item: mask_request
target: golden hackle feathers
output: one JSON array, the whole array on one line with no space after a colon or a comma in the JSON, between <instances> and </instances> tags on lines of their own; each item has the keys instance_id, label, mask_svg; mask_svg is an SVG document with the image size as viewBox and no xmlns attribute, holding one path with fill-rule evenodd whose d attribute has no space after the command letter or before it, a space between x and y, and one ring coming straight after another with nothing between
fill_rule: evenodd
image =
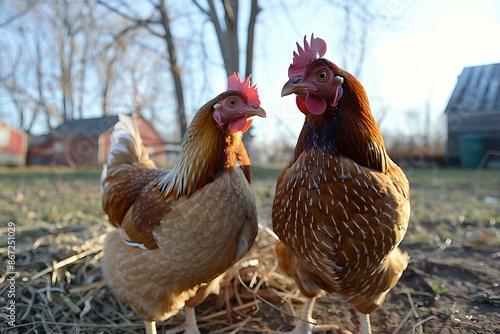
<instances>
[{"instance_id":1,"label":"golden hackle feathers","mask_svg":"<svg viewBox=\"0 0 500 334\"><path fill-rule=\"evenodd\" d=\"M238 93L227 91L202 106L193 119L184 137L180 154L171 172L159 181L157 185L161 192L166 196L171 194L176 197L184 196L188 197L211 181L226 168L238 165L246 171L247 178L250 182L249 166L250 161L242 141L242 132L233 133L228 129L222 129L213 121L212 108L217 102L227 97Z\"/></svg>"},{"instance_id":2,"label":"golden hackle feathers","mask_svg":"<svg viewBox=\"0 0 500 334\"><path fill-rule=\"evenodd\" d=\"M181 196L191 196L195 191L204 186L214 178L217 173L221 171L224 164L226 142L225 137L221 135L219 130L211 118L212 103L205 104L195 116L192 121L183 139L181 150L175 164L170 173L160 180L157 184L157 186L165 197L171 194L177 198Z\"/></svg>"}]
</instances>

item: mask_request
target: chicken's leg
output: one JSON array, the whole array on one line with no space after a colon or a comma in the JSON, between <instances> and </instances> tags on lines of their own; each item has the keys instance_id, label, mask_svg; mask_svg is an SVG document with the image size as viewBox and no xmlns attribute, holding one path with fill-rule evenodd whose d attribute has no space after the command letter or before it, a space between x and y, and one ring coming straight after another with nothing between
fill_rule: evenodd
<instances>
[{"instance_id":1,"label":"chicken's leg","mask_svg":"<svg viewBox=\"0 0 500 334\"><path fill-rule=\"evenodd\" d=\"M144 321L145 329L145 333L148 334L156 334L156 325L155 321Z\"/></svg>"},{"instance_id":2,"label":"chicken's leg","mask_svg":"<svg viewBox=\"0 0 500 334\"><path fill-rule=\"evenodd\" d=\"M190 307L185 307L185 334L200 334L197 324L195 309Z\"/></svg>"},{"instance_id":3,"label":"chicken's leg","mask_svg":"<svg viewBox=\"0 0 500 334\"><path fill-rule=\"evenodd\" d=\"M319 332L331 330L338 330L340 326L334 325L315 325L316 321L312 318L312 314L316 298L307 298L302 311L301 319L299 319L297 324L295 328L290 332L285 332L288 334L311 334L314 332Z\"/></svg>"},{"instance_id":4,"label":"chicken's leg","mask_svg":"<svg viewBox=\"0 0 500 334\"><path fill-rule=\"evenodd\" d=\"M369 314L365 314L360 312L357 312L360 320L360 334L372 334L370 319L370 318Z\"/></svg>"},{"instance_id":5,"label":"chicken's leg","mask_svg":"<svg viewBox=\"0 0 500 334\"><path fill-rule=\"evenodd\" d=\"M312 317L312 311L313 311L316 298L307 298L305 303L303 306L301 319L298 319L297 322L298 322L293 331L287 333L294 334L298 334L302 333L311 334L315 321Z\"/></svg>"},{"instance_id":6,"label":"chicken's leg","mask_svg":"<svg viewBox=\"0 0 500 334\"><path fill-rule=\"evenodd\" d=\"M196 318L195 309L190 307L186 306L184 310L185 312L185 319L184 323L171 329L166 331L165 333L168 334L172 334L177 333L184 332L184 334L201 334L198 328Z\"/></svg>"}]
</instances>

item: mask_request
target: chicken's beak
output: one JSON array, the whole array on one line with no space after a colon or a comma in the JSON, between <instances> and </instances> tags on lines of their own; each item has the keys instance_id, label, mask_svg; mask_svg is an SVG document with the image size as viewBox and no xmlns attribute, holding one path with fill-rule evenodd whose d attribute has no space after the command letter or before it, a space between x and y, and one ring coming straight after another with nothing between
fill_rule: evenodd
<instances>
[{"instance_id":1,"label":"chicken's beak","mask_svg":"<svg viewBox=\"0 0 500 334\"><path fill-rule=\"evenodd\" d=\"M255 116L259 116L265 118L266 118L266 114L265 110L260 107L257 107L253 109L249 109L246 111L247 119L252 117Z\"/></svg>"},{"instance_id":2,"label":"chicken's beak","mask_svg":"<svg viewBox=\"0 0 500 334\"><path fill-rule=\"evenodd\" d=\"M244 127L238 130L243 133L247 131L250 127L254 116L259 116L265 118L266 116L266 112L261 107L254 105L250 105L254 108L250 109L246 109L246 123Z\"/></svg>"},{"instance_id":3,"label":"chicken's beak","mask_svg":"<svg viewBox=\"0 0 500 334\"><path fill-rule=\"evenodd\" d=\"M308 87L306 85L302 84L298 78L292 78L284 85L282 89L281 94L282 97L294 93L298 95L303 95L304 97L307 93L307 91Z\"/></svg>"}]
</instances>

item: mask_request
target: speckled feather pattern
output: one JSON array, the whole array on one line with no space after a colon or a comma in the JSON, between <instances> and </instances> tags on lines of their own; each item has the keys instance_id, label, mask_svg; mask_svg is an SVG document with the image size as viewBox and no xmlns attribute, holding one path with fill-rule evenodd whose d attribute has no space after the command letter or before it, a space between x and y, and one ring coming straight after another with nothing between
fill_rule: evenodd
<instances>
[{"instance_id":1,"label":"speckled feather pattern","mask_svg":"<svg viewBox=\"0 0 500 334\"><path fill-rule=\"evenodd\" d=\"M369 313L382 304L387 292L396 284L407 265L407 257L397 247L403 238L408 224L410 211L408 182L400 169L390 160L390 168L386 174L362 166L343 156L334 156L321 149L312 147L302 152L296 161L285 168L278 181L273 209L273 228L286 248L279 245L276 250L282 269L296 280L305 295L311 297L316 296L323 290L339 294L360 312Z\"/></svg>"}]
</instances>

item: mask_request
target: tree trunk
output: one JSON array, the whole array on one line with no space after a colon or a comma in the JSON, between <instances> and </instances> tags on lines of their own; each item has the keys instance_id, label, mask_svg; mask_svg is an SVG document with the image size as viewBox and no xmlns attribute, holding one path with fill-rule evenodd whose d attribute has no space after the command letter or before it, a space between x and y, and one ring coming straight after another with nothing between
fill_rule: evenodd
<instances>
[{"instance_id":1,"label":"tree trunk","mask_svg":"<svg viewBox=\"0 0 500 334\"><path fill-rule=\"evenodd\" d=\"M258 4L258 0L252 0L252 2L248 27L247 46L246 52L246 56L245 77L246 77L252 73L253 69L253 52L254 42L255 28L256 18L261 9Z\"/></svg>"},{"instance_id":2,"label":"tree trunk","mask_svg":"<svg viewBox=\"0 0 500 334\"><path fill-rule=\"evenodd\" d=\"M215 29L224 63L227 77L231 75L235 72L240 72L240 53L238 33L238 15L239 9L237 0L223 0L225 26L227 30L223 30L217 14L214 0L208 0L209 8L209 12L198 4L196 0L193 0L194 4L209 17ZM255 29L256 17L261 9L258 4L258 0L252 0L249 20L246 50L245 77L251 74L253 69L253 50ZM243 138L245 145L249 145L252 135L252 127L250 130L244 133Z\"/></svg>"},{"instance_id":3,"label":"tree trunk","mask_svg":"<svg viewBox=\"0 0 500 334\"><path fill-rule=\"evenodd\" d=\"M163 37L166 43L167 50L169 57L170 68L171 72L174 82L176 97L177 105L177 111L178 115L181 134L182 139L187 129L187 121L186 117L185 108L184 96L181 77L180 72L180 68L177 62L176 50L170 28L170 20L168 16L168 11L163 0L159 0L158 8L161 14L161 22L164 29L165 33Z\"/></svg>"}]
</instances>

